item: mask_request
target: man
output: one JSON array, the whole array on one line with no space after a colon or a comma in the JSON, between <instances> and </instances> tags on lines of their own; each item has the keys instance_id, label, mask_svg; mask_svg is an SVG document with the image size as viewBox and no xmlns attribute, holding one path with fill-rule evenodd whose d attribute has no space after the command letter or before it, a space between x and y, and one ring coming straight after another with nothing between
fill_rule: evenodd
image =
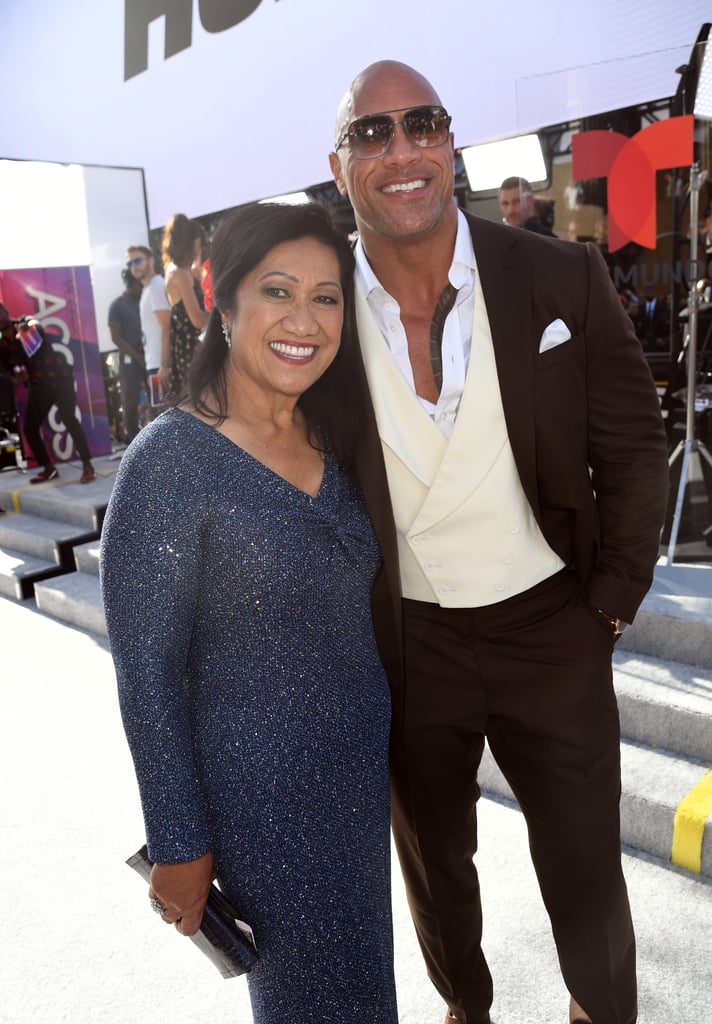
<instances>
[{"instance_id":1,"label":"man","mask_svg":"<svg viewBox=\"0 0 712 1024\"><path fill-rule=\"evenodd\" d=\"M39 472L29 479L32 485L57 479L59 473L45 445L41 432L41 425L54 405L72 440L83 465L80 481L83 485L96 479L86 436L76 413L76 394L72 368L62 354L53 347L50 335L46 335L39 321L29 317L13 322L4 305L0 304L0 373L16 385L24 384L28 390L23 424L24 434L33 456L41 468Z\"/></svg>"},{"instance_id":2,"label":"man","mask_svg":"<svg viewBox=\"0 0 712 1024\"><path fill-rule=\"evenodd\" d=\"M655 294L652 287L647 287L645 294L645 298L638 303L637 315L634 319L636 332L645 351L664 351L670 344L669 334L670 330L669 308L665 299L659 299Z\"/></svg>"},{"instance_id":3,"label":"man","mask_svg":"<svg viewBox=\"0 0 712 1024\"><path fill-rule=\"evenodd\" d=\"M524 178L513 176L505 179L500 186L499 195L499 204L503 219L509 225L552 237L556 237L549 227L544 224L537 211L536 204L531 184Z\"/></svg>"},{"instance_id":4,"label":"man","mask_svg":"<svg viewBox=\"0 0 712 1024\"><path fill-rule=\"evenodd\" d=\"M142 245L132 245L127 248L127 267L142 286L140 302L140 315L143 334L146 371L149 378L155 374L164 393L168 389L171 365L170 350L170 305L166 295L164 278L155 271L155 256L151 249Z\"/></svg>"},{"instance_id":5,"label":"man","mask_svg":"<svg viewBox=\"0 0 712 1024\"><path fill-rule=\"evenodd\" d=\"M138 420L138 408L140 392L146 385L145 365L139 304L142 288L140 281L127 269L122 270L122 277L125 287L125 291L110 304L108 315L108 323L113 341L119 352L121 389L125 437L128 444L137 435L139 427Z\"/></svg>"},{"instance_id":6,"label":"man","mask_svg":"<svg viewBox=\"0 0 712 1024\"><path fill-rule=\"evenodd\" d=\"M650 586L666 504L667 450L657 397L647 364L595 247L537 237L463 214L454 203L454 152L449 117L431 83L406 65L388 61L372 65L356 78L339 107L331 168L339 190L350 197L358 226L356 295L359 336L375 415L365 414L356 467L385 559L373 593L374 622L393 692L393 825L414 919L431 978L448 1005L448 1019L488 1024L493 984L481 947L481 907L475 867L477 776L485 735L527 818L533 859L571 997L570 1020L633 1024L636 1014L634 935L621 867L619 817L619 725L610 669L613 644Z\"/></svg>"}]
</instances>

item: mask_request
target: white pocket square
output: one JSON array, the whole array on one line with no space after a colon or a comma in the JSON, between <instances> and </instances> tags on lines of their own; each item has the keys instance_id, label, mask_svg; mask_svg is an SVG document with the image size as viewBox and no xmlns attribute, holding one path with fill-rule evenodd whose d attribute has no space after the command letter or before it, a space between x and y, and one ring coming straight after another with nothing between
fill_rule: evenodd
<instances>
[{"instance_id":1,"label":"white pocket square","mask_svg":"<svg viewBox=\"0 0 712 1024\"><path fill-rule=\"evenodd\" d=\"M571 333L564 322L560 319L556 319L546 327L542 335L539 347L539 353L545 352L567 341L571 338Z\"/></svg>"}]
</instances>

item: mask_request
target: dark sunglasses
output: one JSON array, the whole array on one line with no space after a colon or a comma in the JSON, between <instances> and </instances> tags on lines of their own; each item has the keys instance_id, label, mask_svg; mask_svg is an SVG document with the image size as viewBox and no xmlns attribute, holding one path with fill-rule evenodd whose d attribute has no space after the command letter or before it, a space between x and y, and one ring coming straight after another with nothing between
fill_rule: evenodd
<instances>
[{"instance_id":1,"label":"dark sunglasses","mask_svg":"<svg viewBox=\"0 0 712 1024\"><path fill-rule=\"evenodd\" d=\"M442 146L448 141L451 118L443 107L427 105L418 107L394 110L394 114L403 112L401 120L394 120L387 112L368 115L358 118L352 122L336 144L335 152L348 141L352 156L356 159L366 159L380 157L387 151L395 132L396 125L401 124L408 138L417 146L423 148L432 148Z\"/></svg>"},{"instance_id":2,"label":"dark sunglasses","mask_svg":"<svg viewBox=\"0 0 712 1024\"><path fill-rule=\"evenodd\" d=\"M139 257L128 260L125 266L130 269L133 266L138 266L146 261L146 257Z\"/></svg>"}]
</instances>

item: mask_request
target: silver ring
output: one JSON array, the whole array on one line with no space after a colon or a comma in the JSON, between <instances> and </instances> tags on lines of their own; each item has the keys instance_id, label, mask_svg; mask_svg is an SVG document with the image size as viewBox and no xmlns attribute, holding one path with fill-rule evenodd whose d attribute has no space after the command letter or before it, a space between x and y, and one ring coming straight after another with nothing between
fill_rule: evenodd
<instances>
[{"instance_id":1,"label":"silver ring","mask_svg":"<svg viewBox=\"0 0 712 1024\"><path fill-rule=\"evenodd\" d=\"M161 902L156 896L152 896L154 897L150 897L150 904L153 910L157 913L162 915L162 914L165 909L164 905Z\"/></svg>"}]
</instances>

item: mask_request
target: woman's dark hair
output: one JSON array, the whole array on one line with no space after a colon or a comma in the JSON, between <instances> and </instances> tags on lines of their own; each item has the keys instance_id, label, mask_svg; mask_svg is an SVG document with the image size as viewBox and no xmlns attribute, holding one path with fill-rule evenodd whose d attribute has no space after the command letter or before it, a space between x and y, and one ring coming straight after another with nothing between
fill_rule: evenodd
<instances>
[{"instance_id":1,"label":"woman's dark hair","mask_svg":"<svg viewBox=\"0 0 712 1024\"><path fill-rule=\"evenodd\" d=\"M204 239L204 233L200 224L187 218L185 214L179 213L172 216L164 228L161 253L164 267L171 262L178 267L190 267L194 257L193 249L196 238Z\"/></svg>"},{"instance_id":2,"label":"woman's dark hair","mask_svg":"<svg viewBox=\"0 0 712 1024\"><path fill-rule=\"evenodd\" d=\"M203 342L196 352L189 371L186 398L196 410L219 423L228 415L226 363L229 350L223 334L220 311L234 311L236 291L243 278L261 262L272 249L286 242L312 238L329 247L338 258L344 302L344 319L339 350L324 374L300 397L297 404L306 418L312 444L319 449L333 451L342 467L351 465L354 440L359 424L359 389L355 382L363 379L356 331L353 295L354 258L348 240L334 228L328 211L316 202L297 206L278 204L255 204L238 209L219 225L211 242L210 257L214 306Z\"/></svg>"}]
</instances>

